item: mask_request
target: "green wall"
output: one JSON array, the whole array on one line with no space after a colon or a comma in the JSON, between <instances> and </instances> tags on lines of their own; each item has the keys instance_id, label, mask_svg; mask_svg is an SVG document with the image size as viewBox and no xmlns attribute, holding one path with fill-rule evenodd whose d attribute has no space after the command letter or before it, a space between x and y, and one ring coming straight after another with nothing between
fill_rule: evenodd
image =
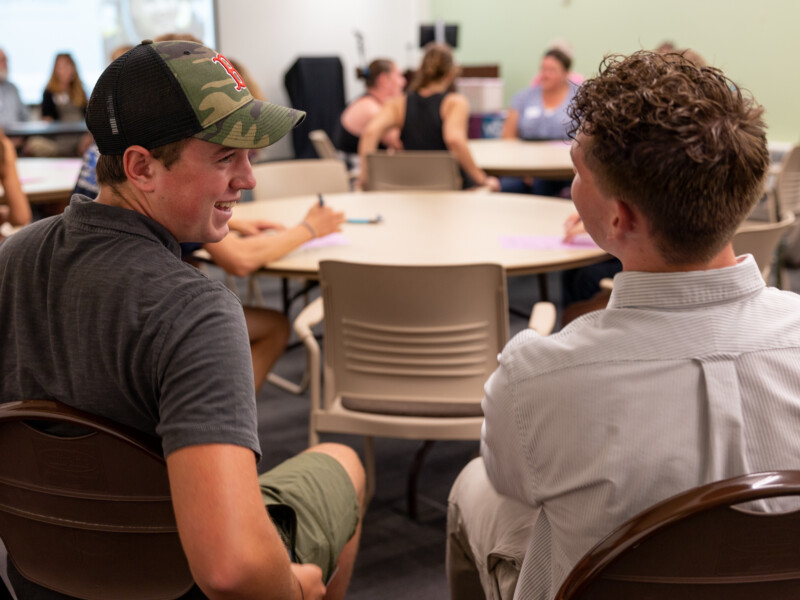
<instances>
[{"instance_id":1,"label":"green wall","mask_svg":"<svg viewBox=\"0 0 800 600\"><path fill-rule=\"evenodd\" d=\"M573 69L587 77L596 72L600 61L606 53L627 53L640 49L649 49L668 39L680 47L690 47L740 85L748 89L764 107L771 141L799 142L800 136L800 2L792 0L675 0L660 2L643 0L429 0L431 18L460 24L457 58L463 64L500 63L506 103L516 91L526 86L537 69L541 56L554 38L568 39L575 49Z\"/></svg>"}]
</instances>

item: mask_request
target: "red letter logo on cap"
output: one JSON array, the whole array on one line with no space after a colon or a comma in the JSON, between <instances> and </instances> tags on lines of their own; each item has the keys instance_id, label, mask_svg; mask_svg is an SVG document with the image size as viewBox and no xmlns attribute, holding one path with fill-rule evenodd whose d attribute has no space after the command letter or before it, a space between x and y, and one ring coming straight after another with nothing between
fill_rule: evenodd
<instances>
[{"instance_id":1,"label":"red letter logo on cap","mask_svg":"<svg viewBox=\"0 0 800 600\"><path fill-rule=\"evenodd\" d=\"M212 62L218 63L225 69L228 74L236 83L236 92L246 88L246 85L243 79L237 70L233 66L227 58L220 54L218 54L212 58Z\"/></svg>"}]
</instances>

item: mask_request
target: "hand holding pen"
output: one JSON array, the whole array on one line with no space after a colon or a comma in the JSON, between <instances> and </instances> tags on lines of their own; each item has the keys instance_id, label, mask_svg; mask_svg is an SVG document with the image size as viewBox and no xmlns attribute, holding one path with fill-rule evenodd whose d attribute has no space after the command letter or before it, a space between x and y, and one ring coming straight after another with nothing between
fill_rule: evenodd
<instances>
[{"instance_id":1,"label":"hand holding pen","mask_svg":"<svg viewBox=\"0 0 800 600\"><path fill-rule=\"evenodd\" d=\"M341 226L345 220L344 213L335 211L330 207L325 205L324 201L321 194L319 194L317 203L310 208L303 221L304 226L310 230L313 237L321 237L332 233L341 231Z\"/></svg>"}]
</instances>

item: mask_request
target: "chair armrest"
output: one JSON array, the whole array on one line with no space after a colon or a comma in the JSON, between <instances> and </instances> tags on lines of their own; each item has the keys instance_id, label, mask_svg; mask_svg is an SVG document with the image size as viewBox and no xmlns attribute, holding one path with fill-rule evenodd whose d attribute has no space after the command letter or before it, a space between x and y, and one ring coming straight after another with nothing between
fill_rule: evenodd
<instances>
[{"instance_id":1,"label":"chair armrest","mask_svg":"<svg viewBox=\"0 0 800 600\"><path fill-rule=\"evenodd\" d=\"M528 326L541 335L545 336L550 334L553 330L555 326L557 314L555 305L550 302L537 302L533 306Z\"/></svg>"},{"instance_id":2,"label":"chair armrest","mask_svg":"<svg viewBox=\"0 0 800 600\"><path fill-rule=\"evenodd\" d=\"M613 289L613 279L611 278L605 277L607 278L602 278L599 283L599 285L601 290L612 291Z\"/></svg>"},{"instance_id":3,"label":"chair armrest","mask_svg":"<svg viewBox=\"0 0 800 600\"><path fill-rule=\"evenodd\" d=\"M324 307L321 296L307 305L294 320L293 327L299 339L308 345L307 339L314 340L314 344L317 345L311 328L315 325L321 323L324 317Z\"/></svg>"}]
</instances>

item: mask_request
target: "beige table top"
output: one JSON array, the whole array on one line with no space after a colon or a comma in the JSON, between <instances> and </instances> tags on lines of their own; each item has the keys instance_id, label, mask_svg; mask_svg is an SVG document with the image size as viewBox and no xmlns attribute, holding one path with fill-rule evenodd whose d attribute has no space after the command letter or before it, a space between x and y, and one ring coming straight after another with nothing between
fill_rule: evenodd
<instances>
[{"instance_id":1,"label":"beige table top","mask_svg":"<svg viewBox=\"0 0 800 600\"><path fill-rule=\"evenodd\" d=\"M25 157L17 160L17 169L22 187L30 203L68 202L72 191L75 186L82 162L80 158L31 158Z\"/></svg>"},{"instance_id":2,"label":"beige table top","mask_svg":"<svg viewBox=\"0 0 800 600\"><path fill-rule=\"evenodd\" d=\"M325 204L345 212L347 218L371 218L381 214L382 220L379 224L344 224L342 233L311 242L317 247L303 246L265 266L264 270L277 275L315 278L320 260L332 259L379 264L432 265L490 262L502 264L510 275L517 275L546 272L587 265L604 260L607 255L596 247L586 244L566 249L541 249L542 244L549 248L563 234L563 221L575 209L571 201L525 195L478 192L357 192L325 195ZM316 199L313 195L240 204L234 210L234 217L250 219L263 218L290 225L299 222Z\"/></svg>"},{"instance_id":3,"label":"beige table top","mask_svg":"<svg viewBox=\"0 0 800 600\"><path fill-rule=\"evenodd\" d=\"M468 141L470 151L477 165L491 175L500 176L538 177L548 179L570 179L573 174L573 167L569 153L570 143L558 141L525 141L517 139L473 139Z\"/></svg>"}]
</instances>

